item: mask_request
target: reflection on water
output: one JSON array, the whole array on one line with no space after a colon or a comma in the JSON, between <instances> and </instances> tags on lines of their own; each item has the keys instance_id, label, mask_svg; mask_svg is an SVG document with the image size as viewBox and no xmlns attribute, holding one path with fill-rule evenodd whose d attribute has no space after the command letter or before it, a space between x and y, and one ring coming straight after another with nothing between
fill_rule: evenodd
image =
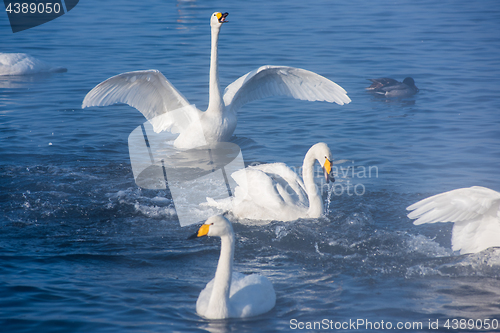
<instances>
[{"instance_id":1,"label":"reflection on water","mask_svg":"<svg viewBox=\"0 0 500 333\"><path fill-rule=\"evenodd\" d=\"M232 197L237 184L231 177L233 173L245 167L241 150L238 145L230 142L224 142L208 145L186 150L177 149L172 144L172 137L176 136L166 132L155 133L150 122L146 122L131 132L128 139L130 158L136 184L144 189L169 189L173 199L180 224L184 226L200 222L214 214L214 209L203 209L200 204L205 203L207 198L222 199Z\"/></svg>"},{"instance_id":2,"label":"reflection on water","mask_svg":"<svg viewBox=\"0 0 500 333\"><path fill-rule=\"evenodd\" d=\"M32 84L42 84L50 80L57 79L58 73L40 73L36 74L28 75L4 76L0 76L0 88L10 88L14 89L21 88L28 88Z\"/></svg>"},{"instance_id":3,"label":"reflection on water","mask_svg":"<svg viewBox=\"0 0 500 333\"><path fill-rule=\"evenodd\" d=\"M189 25L195 23L194 18L192 14L190 13L190 9L196 8L197 6L196 0L178 0L176 5L177 9L178 17L176 22L180 24L176 27L176 29L185 30L189 29Z\"/></svg>"}]
</instances>

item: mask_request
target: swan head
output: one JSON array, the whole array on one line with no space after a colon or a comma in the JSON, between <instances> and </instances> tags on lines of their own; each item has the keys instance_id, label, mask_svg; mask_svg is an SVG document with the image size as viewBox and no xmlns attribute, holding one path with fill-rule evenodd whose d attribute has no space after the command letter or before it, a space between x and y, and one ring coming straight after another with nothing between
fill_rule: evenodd
<instances>
[{"instance_id":1,"label":"swan head","mask_svg":"<svg viewBox=\"0 0 500 333\"><path fill-rule=\"evenodd\" d=\"M209 217L206 221L199 229L196 233L189 237L189 239L199 238L205 236L220 236L218 237L234 234L232 226L230 222L224 217L220 215Z\"/></svg>"},{"instance_id":2,"label":"swan head","mask_svg":"<svg viewBox=\"0 0 500 333\"><path fill-rule=\"evenodd\" d=\"M326 143L321 142L312 146L310 150L313 154L313 158L315 158L321 165L323 169L324 173L325 180L327 183L336 181L335 180L332 174L331 176L332 164L332 160L333 160L331 151Z\"/></svg>"},{"instance_id":3,"label":"swan head","mask_svg":"<svg viewBox=\"0 0 500 333\"><path fill-rule=\"evenodd\" d=\"M227 12L223 13L219 12L214 12L211 17L211 22L210 20L211 27L219 28L221 27L223 23L227 22L225 18L229 15L228 14Z\"/></svg>"}]
</instances>

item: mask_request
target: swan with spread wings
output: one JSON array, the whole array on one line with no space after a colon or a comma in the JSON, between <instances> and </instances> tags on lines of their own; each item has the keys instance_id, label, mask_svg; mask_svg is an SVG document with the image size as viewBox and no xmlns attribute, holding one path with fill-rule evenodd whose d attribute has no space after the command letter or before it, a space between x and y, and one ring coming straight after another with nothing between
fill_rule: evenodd
<instances>
[{"instance_id":1,"label":"swan with spread wings","mask_svg":"<svg viewBox=\"0 0 500 333\"><path fill-rule=\"evenodd\" d=\"M176 148L188 149L211 143L228 141L236 128L237 120L237 110L243 105L254 100L272 96L288 96L303 100L332 102L342 105L351 101L344 89L329 79L307 70L283 66L263 66L246 74L229 85L223 95L219 85L218 62L218 38L221 27L226 21L227 13L215 12L211 17L211 56L209 78L209 104L206 111L200 111L193 105L157 70L147 70L124 73L110 78L94 87L84 98L82 108L93 106L104 106L121 102L136 108L150 121L156 133L166 130L180 134L173 143Z\"/></svg>"}]
</instances>

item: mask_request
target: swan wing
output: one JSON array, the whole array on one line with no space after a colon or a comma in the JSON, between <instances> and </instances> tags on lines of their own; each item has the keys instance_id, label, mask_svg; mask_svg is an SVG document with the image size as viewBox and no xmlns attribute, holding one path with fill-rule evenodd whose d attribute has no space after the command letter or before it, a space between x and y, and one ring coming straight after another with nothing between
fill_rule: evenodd
<instances>
[{"instance_id":1,"label":"swan wing","mask_svg":"<svg viewBox=\"0 0 500 333\"><path fill-rule=\"evenodd\" d=\"M232 178L236 181L239 187L237 195L240 196L247 195L249 199L259 206L271 209L281 209L284 205L291 206L306 207L308 203L307 195L305 191L305 187L299 176L284 163L271 163L247 167L232 174Z\"/></svg>"},{"instance_id":2,"label":"swan wing","mask_svg":"<svg viewBox=\"0 0 500 333\"><path fill-rule=\"evenodd\" d=\"M277 183L266 173L254 167L247 167L247 168L234 172L231 176L236 182L238 185L235 190L235 197L239 199L240 202L251 202L253 207L267 208L273 211L281 209L284 204L284 200L277 188Z\"/></svg>"},{"instance_id":3,"label":"swan wing","mask_svg":"<svg viewBox=\"0 0 500 333\"><path fill-rule=\"evenodd\" d=\"M476 253L493 246L500 246L500 193L484 187L474 186L475 187L458 189L436 195L420 201L408 207L407 210L413 211L407 215L412 219L418 219L413 223L416 225L427 223L446 222L454 222L452 234L452 250L464 253Z\"/></svg>"},{"instance_id":4,"label":"swan wing","mask_svg":"<svg viewBox=\"0 0 500 333\"><path fill-rule=\"evenodd\" d=\"M272 163L268 164L262 164L254 166L253 168L263 171L271 177L276 183L275 187L286 202L307 205L308 200L303 181L297 174L284 163Z\"/></svg>"},{"instance_id":5,"label":"swan wing","mask_svg":"<svg viewBox=\"0 0 500 333\"><path fill-rule=\"evenodd\" d=\"M276 296L272 283L264 276L256 274L246 275L233 271L230 292L230 301L231 310L234 311L234 317L241 318L249 317L259 315L268 312L275 306Z\"/></svg>"},{"instance_id":6,"label":"swan wing","mask_svg":"<svg viewBox=\"0 0 500 333\"><path fill-rule=\"evenodd\" d=\"M212 292L214 284L214 279L212 279L199 294L196 304L196 309L197 313L203 316L207 311L208 306Z\"/></svg>"},{"instance_id":7,"label":"swan wing","mask_svg":"<svg viewBox=\"0 0 500 333\"><path fill-rule=\"evenodd\" d=\"M308 204L308 199L302 184L295 182L288 182L289 175L280 171L286 168L290 173L294 172L282 163L274 163L265 165L251 166L235 172L231 175L238 185L235 189L232 204L232 212L235 216L248 219L259 220L270 220L291 221L306 215Z\"/></svg>"},{"instance_id":8,"label":"swan wing","mask_svg":"<svg viewBox=\"0 0 500 333\"><path fill-rule=\"evenodd\" d=\"M258 315L269 311L275 306L276 296L272 283L265 277L257 274L245 275L238 272L233 272L231 281L229 305L229 317L240 318ZM212 279L201 292L196 303L196 309L197 313L203 316L206 314L212 293L215 279Z\"/></svg>"},{"instance_id":9,"label":"swan wing","mask_svg":"<svg viewBox=\"0 0 500 333\"><path fill-rule=\"evenodd\" d=\"M485 215L472 221L458 222L454 223L452 234L452 249L455 251L460 251L461 254L470 253L477 253L491 247L500 247L500 218Z\"/></svg>"},{"instance_id":10,"label":"swan wing","mask_svg":"<svg viewBox=\"0 0 500 333\"><path fill-rule=\"evenodd\" d=\"M155 132L159 132L163 130L171 130L175 133L180 131L187 126L183 118L192 119L193 108L186 99L165 77L162 73L157 70L144 70L124 73L114 76L102 82L92 89L85 97L82 104L82 108L93 106L105 106L117 103L125 103L137 109L153 124ZM175 113L166 118L165 114L176 110L183 110L183 112ZM182 123L181 128L176 127L176 123Z\"/></svg>"},{"instance_id":11,"label":"swan wing","mask_svg":"<svg viewBox=\"0 0 500 333\"><path fill-rule=\"evenodd\" d=\"M233 112L235 112L243 105L254 100L272 96L288 96L303 100L314 101L321 101L334 102L340 105L348 103L351 101L346 92L343 88L328 79L313 72L297 68L282 66L271 66L267 65L250 72L233 82L225 89L224 98L224 102L227 108Z\"/></svg>"},{"instance_id":12,"label":"swan wing","mask_svg":"<svg viewBox=\"0 0 500 333\"><path fill-rule=\"evenodd\" d=\"M418 219L413 223L416 225L427 223L446 222L463 222L476 220L486 215L497 217L500 204L500 193L484 187L474 186L474 187L458 189L443 193L427 198L407 207L407 210L413 211L407 215L412 219Z\"/></svg>"}]
</instances>

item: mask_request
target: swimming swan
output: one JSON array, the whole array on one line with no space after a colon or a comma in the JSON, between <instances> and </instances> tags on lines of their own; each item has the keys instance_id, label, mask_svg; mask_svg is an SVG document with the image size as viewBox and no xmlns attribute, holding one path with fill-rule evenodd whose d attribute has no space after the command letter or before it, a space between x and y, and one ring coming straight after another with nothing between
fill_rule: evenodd
<instances>
[{"instance_id":1,"label":"swimming swan","mask_svg":"<svg viewBox=\"0 0 500 333\"><path fill-rule=\"evenodd\" d=\"M211 52L209 82L209 105L204 113L188 103L186 98L157 70L147 70L124 73L110 78L94 87L83 100L82 108L93 106L105 106L120 102L125 103L138 109L151 123L156 133L166 130L176 133L180 133L174 142L174 147L188 149L211 143L228 141L236 128L237 120L236 112L243 105L254 100L271 96L284 95L303 100L333 102L342 105L351 101L343 88L331 81L315 73L303 69L281 66L263 66L241 77L229 85L222 96L219 85L218 64L218 38L221 26L226 20L228 13L215 12L211 17Z\"/></svg>"},{"instance_id":2,"label":"swimming swan","mask_svg":"<svg viewBox=\"0 0 500 333\"><path fill-rule=\"evenodd\" d=\"M0 76L29 75L41 73L56 73L65 72L68 70L62 67L55 67L45 62L24 53L0 53Z\"/></svg>"},{"instance_id":3,"label":"swimming swan","mask_svg":"<svg viewBox=\"0 0 500 333\"><path fill-rule=\"evenodd\" d=\"M188 238L193 238L205 236L217 236L221 238L221 249L220 256L215 276L206 286L201 292L196 303L196 310L199 315L211 319L240 318L254 316L270 311L275 305L276 297L274 289L270 281L265 277L257 274L245 275L232 271L235 241L235 235L231 224L227 219L222 216L212 216L199 228L198 232Z\"/></svg>"},{"instance_id":4,"label":"swimming swan","mask_svg":"<svg viewBox=\"0 0 500 333\"><path fill-rule=\"evenodd\" d=\"M283 163L261 164L236 171L231 175L238 185L235 189L233 197L219 201L207 197L207 205L216 207L223 210L231 211L236 217L257 220L267 220L292 221L301 218L318 218L324 213L323 199L314 181L314 165L317 160L323 168L326 182L335 180L330 176L332 156L330 149L325 143L317 143L310 148L305 156L302 168L303 180L291 169Z\"/></svg>"},{"instance_id":5,"label":"swimming swan","mask_svg":"<svg viewBox=\"0 0 500 333\"><path fill-rule=\"evenodd\" d=\"M412 219L419 218L413 223L416 225L427 223L446 222L454 222L452 233L452 247L453 251L460 251L461 254L480 252L490 247L496 247L500 246L500 193L484 187L476 186L468 188L462 188L439 194L422 200L408 207L407 210L413 211L407 215Z\"/></svg>"}]
</instances>

